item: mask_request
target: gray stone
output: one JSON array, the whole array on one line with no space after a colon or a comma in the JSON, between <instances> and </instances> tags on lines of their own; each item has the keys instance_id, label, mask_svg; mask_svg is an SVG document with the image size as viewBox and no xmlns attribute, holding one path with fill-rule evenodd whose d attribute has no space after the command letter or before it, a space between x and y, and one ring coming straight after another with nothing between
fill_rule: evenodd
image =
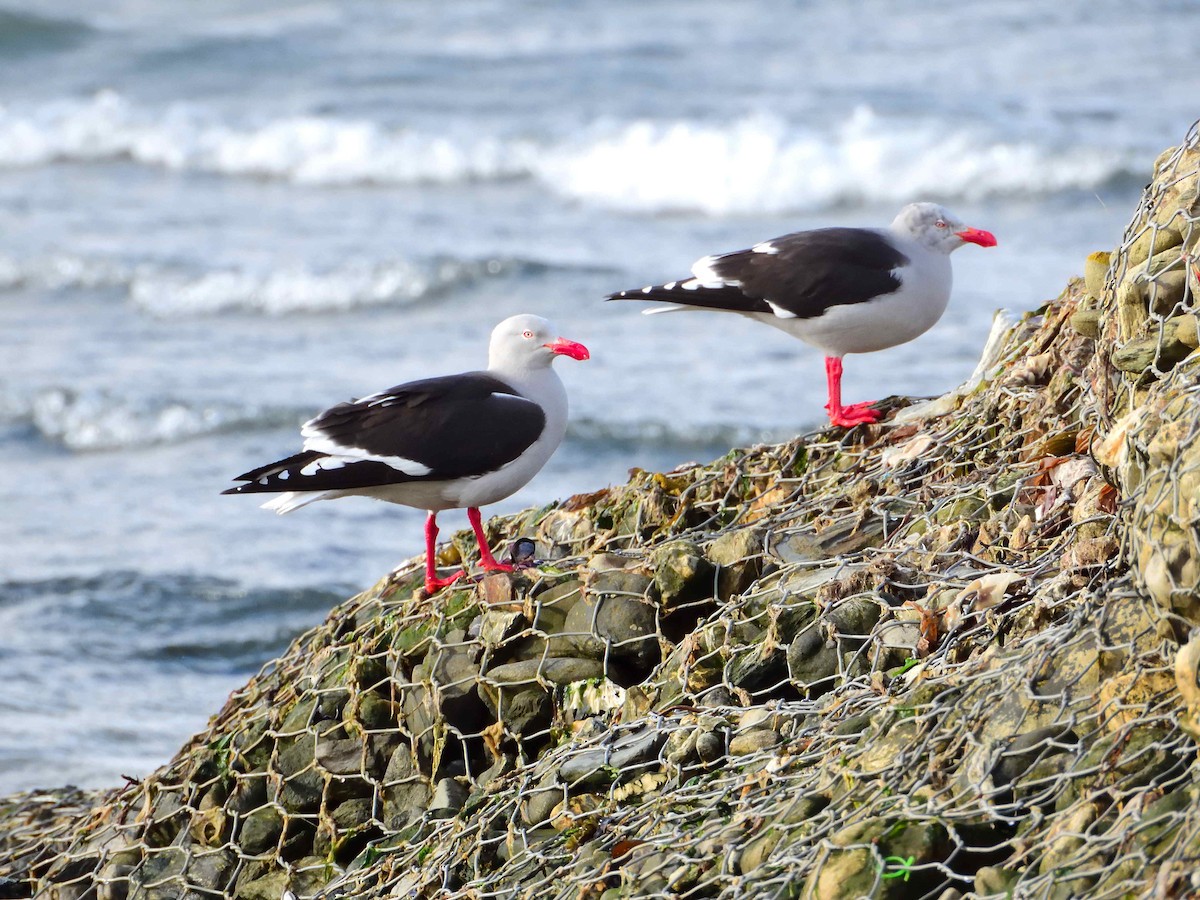
<instances>
[{"instance_id":1,"label":"gray stone","mask_svg":"<svg viewBox=\"0 0 1200 900\"><path fill-rule=\"evenodd\" d=\"M371 823L374 816L374 801L370 798L354 798L341 803L333 810L331 817L334 824L339 831L346 832Z\"/></svg>"},{"instance_id":2,"label":"gray stone","mask_svg":"<svg viewBox=\"0 0 1200 900\"><path fill-rule=\"evenodd\" d=\"M729 752L731 756L749 755L775 747L781 742L782 738L772 730L763 728L757 728L734 735L729 742Z\"/></svg>"},{"instance_id":3,"label":"gray stone","mask_svg":"<svg viewBox=\"0 0 1200 900\"><path fill-rule=\"evenodd\" d=\"M632 571L600 573L589 584L584 597L571 608L562 629L562 634L573 643L577 655L595 659L615 658L645 671L661 659L657 635L657 607L641 598L650 586L650 578Z\"/></svg>"},{"instance_id":4,"label":"gray stone","mask_svg":"<svg viewBox=\"0 0 1200 900\"><path fill-rule=\"evenodd\" d=\"M502 686L541 685L546 684L565 685L573 682L602 677L604 673L604 666L599 660L568 657L552 657L544 659L529 659L497 666L488 670L483 677L485 685Z\"/></svg>"},{"instance_id":5,"label":"gray stone","mask_svg":"<svg viewBox=\"0 0 1200 900\"><path fill-rule=\"evenodd\" d=\"M380 790L384 827L392 831L398 831L421 816L426 809L432 796L428 781L418 770L409 747L401 746L395 752L390 760L385 774L384 785Z\"/></svg>"},{"instance_id":6,"label":"gray stone","mask_svg":"<svg viewBox=\"0 0 1200 900\"><path fill-rule=\"evenodd\" d=\"M429 811L437 818L446 818L451 817L461 809L465 803L469 793L469 789L456 779L450 778L443 778L438 781L428 807Z\"/></svg>"},{"instance_id":7,"label":"gray stone","mask_svg":"<svg viewBox=\"0 0 1200 900\"><path fill-rule=\"evenodd\" d=\"M646 769L646 764L657 759L658 753L664 744L667 736L665 732L647 730L621 735L608 746L584 750L570 757L559 770L559 778L574 792L626 780L639 774Z\"/></svg>"},{"instance_id":8,"label":"gray stone","mask_svg":"<svg viewBox=\"0 0 1200 900\"><path fill-rule=\"evenodd\" d=\"M494 649L502 645L522 630L527 623L523 613L498 609L488 609L472 622L473 629L478 624L478 636L484 646Z\"/></svg>"},{"instance_id":9,"label":"gray stone","mask_svg":"<svg viewBox=\"0 0 1200 900\"><path fill-rule=\"evenodd\" d=\"M696 739L696 753L701 762L712 763L724 756L726 749L725 732L705 731L699 734Z\"/></svg>"},{"instance_id":10,"label":"gray stone","mask_svg":"<svg viewBox=\"0 0 1200 900\"><path fill-rule=\"evenodd\" d=\"M664 607L668 607L714 595L713 566L699 546L691 541L677 540L654 549L650 557L650 564L654 571L654 582Z\"/></svg>"},{"instance_id":11,"label":"gray stone","mask_svg":"<svg viewBox=\"0 0 1200 900\"><path fill-rule=\"evenodd\" d=\"M880 604L863 597L849 597L828 610L817 620L799 632L787 649L787 663L790 679L812 696L819 696L833 687L835 677L839 672L843 654L862 646L881 616Z\"/></svg>"},{"instance_id":12,"label":"gray stone","mask_svg":"<svg viewBox=\"0 0 1200 900\"><path fill-rule=\"evenodd\" d=\"M276 806L262 806L242 818L236 841L245 854L256 855L273 848L277 845L283 829L283 816Z\"/></svg>"},{"instance_id":13,"label":"gray stone","mask_svg":"<svg viewBox=\"0 0 1200 900\"><path fill-rule=\"evenodd\" d=\"M522 796L519 806L522 822L531 827L536 827L549 821L555 809L567 799L566 789L559 783L557 772L551 771L542 775L537 786Z\"/></svg>"},{"instance_id":14,"label":"gray stone","mask_svg":"<svg viewBox=\"0 0 1200 900\"><path fill-rule=\"evenodd\" d=\"M356 740L344 739L346 740L321 740L317 742L315 755L317 764L323 771L336 775L353 775L360 774L363 768L364 750L363 744Z\"/></svg>"}]
</instances>

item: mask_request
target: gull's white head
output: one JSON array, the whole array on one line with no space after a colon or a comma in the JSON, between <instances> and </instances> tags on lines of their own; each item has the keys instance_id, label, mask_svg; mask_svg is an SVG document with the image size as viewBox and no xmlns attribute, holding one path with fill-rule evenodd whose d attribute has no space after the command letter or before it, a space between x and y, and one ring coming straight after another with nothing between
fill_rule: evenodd
<instances>
[{"instance_id":1,"label":"gull's white head","mask_svg":"<svg viewBox=\"0 0 1200 900\"><path fill-rule=\"evenodd\" d=\"M892 230L913 240L930 250L948 254L967 243L973 243L983 247L991 247L997 244L996 238L990 232L971 227L942 206L927 202L910 203L901 210L891 225Z\"/></svg>"},{"instance_id":2,"label":"gull's white head","mask_svg":"<svg viewBox=\"0 0 1200 900\"><path fill-rule=\"evenodd\" d=\"M551 323L542 317L530 314L522 314L508 318L497 325L492 332L489 347L489 369L521 368L525 369L548 367L558 355L565 355L577 360L587 360L591 355L584 345L559 336Z\"/></svg>"}]
</instances>

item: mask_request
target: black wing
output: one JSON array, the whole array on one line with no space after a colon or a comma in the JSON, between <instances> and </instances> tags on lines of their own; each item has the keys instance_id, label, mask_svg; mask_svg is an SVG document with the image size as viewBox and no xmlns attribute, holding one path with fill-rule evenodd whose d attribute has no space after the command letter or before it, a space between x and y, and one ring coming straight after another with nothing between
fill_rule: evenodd
<instances>
[{"instance_id":1,"label":"black wing","mask_svg":"<svg viewBox=\"0 0 1200 900\"><path fill-rule=\"evenodd\" d=\"M894 271L910 261L881 232L854 228L827 228L789 234L757 245L751 249L710 257L698 263L712 273L717 280L690 279L644 290L632 290L610 295L608 299L646 299L740 312L760 312L808 319L820 316L832 306L859 303L897 291L902 283Z\"/></svg>"},{"instance_id":2,"label":"black wing","mask_svg":"<svg viewBox=\"0 0 1200 900\"><path fill-rule=\"evenodd\" d=\"M239 475L238 480L249 482L226 493L298 490L335 490L423 480L443 480L487 474L516 459L538 439L545 425L545 414L539 405L519 395L512 387L487 373L477 372L409 382L352 402L337 404L306 423L302 428L306 449L302 453Z\"/></svg>"}]
</instances>

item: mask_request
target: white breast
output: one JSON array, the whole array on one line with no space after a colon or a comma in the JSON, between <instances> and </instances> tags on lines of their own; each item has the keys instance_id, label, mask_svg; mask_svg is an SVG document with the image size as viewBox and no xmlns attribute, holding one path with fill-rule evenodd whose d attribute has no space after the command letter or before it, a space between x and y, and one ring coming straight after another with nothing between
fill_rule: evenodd
<instances>
[{"instance_id":1,"label":"white breast","mask_svg":"<svg viewBox=\"0 0 1200 900\"><path fill-rule=\"evenodd\" d=\"M812 345L833 356L878 351L910 341L929 329L940 319L948 304L953 282L949 256L918 249L904 248L913 262L898 273L903 280L899 290L862 303L832 306L821 316L813 318L783 318L770 314L756 313L752 316Z\"/></svg>"}]
</instances>

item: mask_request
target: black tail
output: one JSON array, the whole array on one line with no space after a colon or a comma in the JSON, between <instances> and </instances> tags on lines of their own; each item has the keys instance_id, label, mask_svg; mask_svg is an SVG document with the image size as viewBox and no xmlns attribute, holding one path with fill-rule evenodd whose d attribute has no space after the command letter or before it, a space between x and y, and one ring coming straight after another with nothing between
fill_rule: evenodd
<instances>
[{"instance_id":1,"label":"black tail","mask_svg":"<svg viewBox=\"0 0 1200 900\"><path fill-rule=\"evenodd\" d=\"M267 492L279 492L293 489L285 481L276 477L282 472L298 469L325 455L315 451L303 451L295 455L254 469L236 477L232 480L248 482L225 490L220 493L227 494Z\"/></svg>"},{"instance_id":2,"label":"black tail","mask_svg":"<svg viewBox=\"0 0 1200 900\"><path fill-rule=\"evenodd\" d=\"M684 281L621 291L606 296L605 300L632 300L665 302L691 307L744 313L753 312L771 313L772 309L763 299L746 295L740 288L734 285L704 286L696 285L695 278ZM693 287L681 287L685 283L691 283Z\"/></svg>"}]
</instances>

